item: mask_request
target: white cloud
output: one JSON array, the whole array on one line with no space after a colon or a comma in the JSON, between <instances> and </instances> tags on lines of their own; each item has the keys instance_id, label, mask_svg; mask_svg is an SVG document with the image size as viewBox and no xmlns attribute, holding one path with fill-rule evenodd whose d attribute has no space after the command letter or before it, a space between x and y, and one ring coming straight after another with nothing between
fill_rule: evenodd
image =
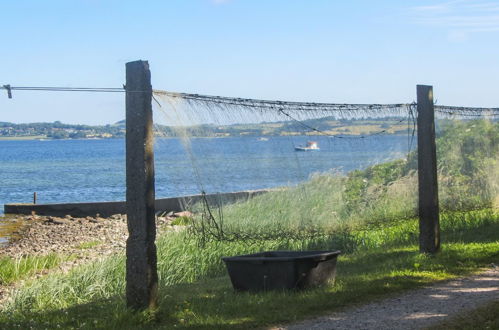
<instances>
[{"instance_id":1,"label":"white cloud","mask_svg":"<svg viewBox=\"0 0 499 330\"><path fill-rule=\"evenodd\" d=\"M232 0L211 0L215 5L219 5L227 3L231 1Z\"/></svg>"},{"instance_id":2,"label":"white cloud","mask_svg":"<svg viewBox=\"0 0 499 330\"><path fill-rule=\"evenodd\" d=\"M427 6L419 6L411 8L411 14L414 22L421 25L436 27L447 29L448 36L450 41L461 42L468 40L474 33L499 32L499 3L489 1L455 0Z\"/></svg>"},{"instance_id":3,"label":"white cloud","mask_svg":"<svg viewBox=\"0 0 499 330\"><path fill-rule=\"evenodd\" d=\"M469 38L469 33L465 32L467 31L457 30L450 30L448 34L448 40L454 42L464 42L468 40Z\"/></svg>"}]
</instances>

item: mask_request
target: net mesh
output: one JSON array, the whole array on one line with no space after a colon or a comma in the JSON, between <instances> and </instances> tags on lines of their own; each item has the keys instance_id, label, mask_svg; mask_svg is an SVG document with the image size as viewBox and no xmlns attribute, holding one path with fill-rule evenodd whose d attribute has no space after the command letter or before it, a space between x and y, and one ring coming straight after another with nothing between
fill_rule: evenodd
<instances>
[{"instance_id":1,"label":"net mesh","mask_svg":"<svg viewBox=\"0 0 499 330\"><path fill-rule=\"evenodd\" d=\"M439 197L440 207L443 211L466 210L489 208L498 208L499 202L499 108L473 108L442 106L435 106L437 138L437 166L439 182Z\"/></svg>"},{"instance_id":2,"label":"net mesh","mask_svg":"<svg viewBox=\"0 0 499 330\"><path fill-rule=\"evenodd\" d=\"M174 93L155 90L157 134L163 138L157 139L157 171L160 175L157 184L158 196L163 187L179 184L180 190L187 194L200 194L194 198L184 198L184 208L194 214L189 230L203 244L209 241L242 241L250 244L278 238L301 239L313 239L367 224L414 216L416 211L417 187L417 169L413 160L415 117L415 104L340 104L270 101ZM178 171L172 176L162 176L163 168L171 166ZM163 157L179 157L178 163L171 164ZM181 156L173 155L182 148Z\"/></svg>"}]
</instances>

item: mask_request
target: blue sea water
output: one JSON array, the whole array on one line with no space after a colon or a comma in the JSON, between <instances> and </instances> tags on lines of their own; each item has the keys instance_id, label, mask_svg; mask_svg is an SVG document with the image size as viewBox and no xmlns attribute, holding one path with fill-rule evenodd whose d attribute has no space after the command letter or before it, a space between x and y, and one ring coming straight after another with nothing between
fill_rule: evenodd
<instances>
[{"instance_id":1,"label":"blue sea water","mask_svg":"<svg viewBox=\"0 0 499 330\"><path fill-rule=\"evenodd\" d=\"M210 193L274 187L297 183L307 179L312 173L330 171L346 172L390 159L406 157L408 144L407 136L393 135L383 135L364 139L336 138L321 136L270 137L263 141L256 137L193 138L187 146L175 138L160 138L155 141L156 196L160 198L196 194L203 190ZM103 139L93 140L0 141L0 213L5 203L32 203L33 193L37 191L38 203L50 203L125 200L125 139ZM293 147L305 143L309 140L318 141L321 151L297 152Z\"/></svg>"}]
</instances>

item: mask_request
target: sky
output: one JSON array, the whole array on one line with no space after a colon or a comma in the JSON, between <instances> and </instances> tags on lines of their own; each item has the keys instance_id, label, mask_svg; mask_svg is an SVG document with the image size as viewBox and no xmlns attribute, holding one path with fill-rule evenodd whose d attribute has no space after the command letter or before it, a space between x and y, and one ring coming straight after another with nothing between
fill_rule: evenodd
<instances>
[{"instance_id":1,"label":"sky","mask_svg":"<svg viewBox=\"0 0 499 330\"><path fill-rule=\"evenodd\" d=\"M407 103L415 100L417 84L432 85L437 104L464 106L499 107L499 1L481 0L430 1L400 0L166 0L133 1L125 0L0 0L0 25L2 45L0 53L0 85L26 86L97 87L122 87L125 79L125 63L139 59L149 61L153 88L179 92L278 100L343 103ZM101 125L114 123L125 118L124 93L66 93L15 91L9 100L5 91L0 89L0 121L20 123L61 121L65 123Z\"/></svg>"}]
</instances>

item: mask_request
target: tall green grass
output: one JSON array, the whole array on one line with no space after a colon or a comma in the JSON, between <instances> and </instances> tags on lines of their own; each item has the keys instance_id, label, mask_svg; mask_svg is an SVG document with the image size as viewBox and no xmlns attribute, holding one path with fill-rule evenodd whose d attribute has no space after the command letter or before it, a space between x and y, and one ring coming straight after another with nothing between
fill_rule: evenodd
<instances>
[{"instance_id":1,"label":"tall green grass","mask_svg":"<svg viewBox=\"0 0 499 330\"><path fill-rule=\"evenodd\" d=\"M403 219L415 216L417 193L416 175L412 172L386 185L379 183L368 183L367 179L362 180L363 184L369 185L362 194L362 205L352 205L351 187L352 183L350 177L326 173L314 175L306 182L293 187L282 188L259 195L247 201L220 206L215 205L208 214L206 205L195 205L194 210L195 215L191 233L202 241L237 240L254 243L284 238L291 240L305 240L346 233L366 225L379 222L388 223L396 219Z\"/></svg>"},{"instance_id":2,"label":"tall green grass","mask_svg":"<svg viewBox=\"0 0 499 330\"><path fill-rule=\"evenodd\" d=\"M113 295L120 294L124 288L124 255L114 255L103 260L94 262L76 267L67 274L52 274L36 281L32 281L16 292L14 296L14 303L7 308L13 308L21 310L52 308L57 306L57 308L65 308L71 305L85 303L95 299L99 299L109 297Z\"/></svg>"},{"instance_id":3,"label":"tall green grass","mask_svg":"<svg viewBox=\"0 0 499 330\"><path fill-rule=\"evenodd\" d=\"M47 270L55 267L69 258L56 254L48 254L50 255L32 256L23 256L15 258L9 257L0 257L0 285L7 285L26 278L35 274L43 270Z\"/></svg>"}]
</instances>

